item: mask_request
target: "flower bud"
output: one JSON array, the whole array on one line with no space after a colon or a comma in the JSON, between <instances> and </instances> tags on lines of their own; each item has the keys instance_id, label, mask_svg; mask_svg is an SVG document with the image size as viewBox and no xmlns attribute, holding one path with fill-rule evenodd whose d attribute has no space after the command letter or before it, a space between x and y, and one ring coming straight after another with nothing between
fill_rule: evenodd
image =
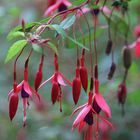
<instances>
[{"instance_id":1,"label":"flower bud","mask_svg":"<svg viewBox=\"0 0 140 140\"><path fill-rule=\"evenodd\" d=\"M80 70L80 77L82 85L86 93L87 90L88 84L88 73L86 67L81 67Z\"/></svg>"},{"instance_id":2,"label":"flower bud","mask_svg":"<svg viewBox=\"0 0 140 140\"><path fill-rule=\"evenodd\" d=\"M112 46L112 43L113 45L112 40L108 40L105 52L108 56L111 52Z\"/></svg>"},{"instance_id":3,"label":"flower bud","mask_svg":"<svg viewBox=\"0 0 140 140\"><path fill-rule=\"evenodd\" d=\"M34 86L36 91L37 91L41 83L42 79L42 71L39 71L36 73Z\"/></svg>"},{"instance_id":4,"label":"flower bud","mask_svg":"<svg viewBox=\"0 0 140 140\"><path fill-rule=\"evenodd\" d=\"M126 85L123 83L121 83L118 87L118 96L117 94L118 98L118 102L122 104L124 104L126 99L127 92Z\"/></svg>"},{"instance_id":5,"label":"flower bud","mask_svg":"<svg viewBox=\"0 0 140 140\"><path fill-rule=\"evenodd\" d=\"M9 103L9 115L11 122L14 117L16 113L18 106L18 100L19 102L18 94L15 93L11 95Z\"/></svg>"},{"instance_id":6,"label":"flower bud","mask_svg":"<svg viewBox=\"0 0 140 140\"><path fill-rule=\"evenodd\" d=\"M129 69L131 65L132 61L131 63L131 53L129 48L127 47L126 46L123 50L123 59L124 67L127 69Z\"/></svg>"},{"instance_id":7,"label":"flower bud","mask_svg":"<svg viewBox=\"0 0 140 140\"><path fill-rule=\"evenodd\" d=\"M53 82L52 86L51 95L52 103L54 104L56 102L59 92L59 86L57 82Z\"/></svg>"},{"instance_id":8,"label":"flower bud","mask_svg":"<svg viewBox=\"0 0 140 140\"><path fill-rule=\"evenodd\" d=\"M76 105L79 99L81 90L81 82L79 77L75 77L72 84L72 88L73 98L75 105Z\"/></svg>"},{"instance_id":9,"label":"flower bud","mask_svg":"<svg viewBox=\"0 0 140 140\"><path fill-rule=\"evenodd\" d=\"M112 62L109 73L108 74L108 79L111 80L113 76L116 69L116 64L113 62Z\"/></svg>"}]
</instances>

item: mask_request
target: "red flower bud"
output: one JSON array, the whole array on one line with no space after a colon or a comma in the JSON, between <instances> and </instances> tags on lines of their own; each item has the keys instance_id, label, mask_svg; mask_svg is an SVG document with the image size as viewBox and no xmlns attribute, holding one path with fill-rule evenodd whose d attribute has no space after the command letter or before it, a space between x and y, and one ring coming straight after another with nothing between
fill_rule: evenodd
<instances>
[{"instance_id":1,"label":"red flower bud","mask_svg":"<svg viewBox=\"0 0 140 140\"><path fill-rule=\"evenodd\" d=\"M14 117L16 113L18 107L18 103L19 97L18 99L18 94L15 93L11 95L9 103L9 115L11 122Z\"/></svg>"},{"instance_id":2,"label":"red flower bud","mask_svg":"<svg viewBox=\"0 0 140 140\"><path fill-rule=\"evenodd\" d=\"M41 83L42 79L42 71L39 71L36 73L34 86L36 91L37 91Z\"/></svg>"},{"instance_id":3,"label":"red flower bud","mask_svg":"<svg viewBox=\"0 0 140 140\"><path fill-rule=\"evenodd\" d=\"M41 83L43 75L42 73L42 69L44 60L44 55L42 55L40 64L39 65L38 72L36 73L34 86L36 91L37 91Z\"/></svg>"},{"instance_id":4,"label":"red flower bud","mask_svg":"<svg viewBox=\"0 0 140 140\"><path fill-rule=\"evenodd\" d=\"M52 87L51 96L53 105L55 103L58 97L59 91L59 86L57 82L53 82Z\"/></svg>"},{"instance_id":5,"label":"red flower bud","mask_svg":"<svg viewBox=\"0 0 140 140\"><path fill-rule=\"evenodd\" d=\"M86 93L87 90L88 84L88 73L86 67L81 67L80 70L80 77L82 85Z\"/></svg>"},{"instance_id":6,"label":"red flower bud","mask_svg":"<svg viewBox=\"0 0 140 140\"><path fill-rule=\"evenodd\" d=\"M79 76L79 68L77 68L76 71L76 76L73 80L72 87L73 98L75 105L76 105L79 99L81 90L81 82Z\"/></svg>"},{"instance_id":7,"label":"red flower bud","mask_svg":"<svg viewBox=\"0 0 140 140\"><path fill-rule=\"evenodd\" d=\"M124 104L126 99L127 92L126 85L123 83L121 83L118 87L118 102L122 104Z\"/></svg>"}]
</instances>

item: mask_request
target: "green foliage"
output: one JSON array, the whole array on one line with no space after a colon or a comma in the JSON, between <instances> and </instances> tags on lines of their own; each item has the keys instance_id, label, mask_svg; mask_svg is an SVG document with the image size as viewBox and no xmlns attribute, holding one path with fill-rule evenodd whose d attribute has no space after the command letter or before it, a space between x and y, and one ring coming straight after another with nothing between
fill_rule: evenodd
<instances>
[{"instance_id":1,"label":"green foliage","mask_svg":"<svg viewBox=\"0 0 140 140\"><path fill-rule=\"evenodd\" d=\"M10 32L7 37L8 40L10 40L14 39L18 37L25 37L25 34L23 32L19 31L14 31L16 32Z\"/></svg>"},{"instance_id":2,"label":"green foliage","mask_svg":"<svg viewBox=\"0 0 140 140\"><path fill-rule=\"evenodd\" d=\"M60 25L64 30L69 28L75 23L76 19L75 15L71 15L73 16L70 16L63 20L60 24Z\"/></svg>"},{"instance_id":3,"label":"green foliage","mask_svg":"<svg viewBox=\"0 0 140 140\"><path fill-rule=\"evenodd\" d=\"M10 47L10 49L8 51L5 61L6 64L8 62L16 55L26 46L27 42L27 40L20 40L16 42Z\"/></svg>"}]
</instances>

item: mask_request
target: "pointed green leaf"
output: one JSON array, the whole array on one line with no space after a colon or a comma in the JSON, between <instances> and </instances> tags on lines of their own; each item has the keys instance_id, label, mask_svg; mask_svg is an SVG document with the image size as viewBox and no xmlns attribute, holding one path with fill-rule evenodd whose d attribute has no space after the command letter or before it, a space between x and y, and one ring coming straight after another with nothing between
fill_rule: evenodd
<instances>
[{"instance_id":1,"label":"pointed green leaf","mask_svg":"<svg viewBox=\"0 0 140 140\"><path fill-rule=\"evenodd\" d=\"M27 42L27 40L20 40L16 42L9 48L11 49L9 49L5 60L5 64L6 63L9 61L16 55L26 46Z\"/></svg>"},{"instance_id":2,"label":"pointed green leaf","mask_svg":"<svg viewBox=\"0 0 140 140\"><path fill-rule=\"evenodd\" d=\"M75 23L76 19L75 15L71 15L73 16L70 16L63 20L60 24L60 25L63 29L67 29L73 25Z\"/></svg>"},{"instance_id":3,"label":"pointed green leaf","mask_svg":"<svg viewBox=\"0 0 140 140\"><path fill-rule=\"evenodd\" d=\"M7 39L10 40L11 40L17 37L25 37L25 34L24 33L20 31L15 31L17 32L12 32L8 34Z\"/></svg>"},{"instance_id":4,"label":"pointed green leaf","mask_svg":"<svg viewBox=\"0 0 140 140\"><path fill-rule=\"evenodd\" d=\"M49 48L51 48L58 56L58 51L56 45L51 42L49 42L47 43Z\"/></svg>"},{"instance_id":5,"label":"pointed green leaf","mask_svg":"<svg viewBox=\"0 0 140 140\"><path fill-rule=\"evenodd\" d=\"M38 46L40 45L34 44L32 46L33 50L37 52L38 53L42 54L43 52L42 47Z\"/></svg>"}]
</instances>

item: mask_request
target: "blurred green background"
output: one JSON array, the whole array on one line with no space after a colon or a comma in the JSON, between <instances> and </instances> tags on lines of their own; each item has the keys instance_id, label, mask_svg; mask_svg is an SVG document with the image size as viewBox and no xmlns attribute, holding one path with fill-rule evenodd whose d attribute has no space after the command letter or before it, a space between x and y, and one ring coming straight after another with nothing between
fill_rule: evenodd
<instances>
[{"instance_id":1,"label":"blurred green background","mask_svg":"<svg viewBox=\"0 0 140 140\"><path fill-rule=\"evenodd\" d=\"M76 108L72 100L72 95L70 87L64 87L63 90L63 111L61 114L59 111L59 103L57 103L53 106L50 99L51 82L47 83L40 91L42 98L42 102L34 101L35 102L30 101L30 105L27 111L27 125L23 130L22 125L22 102L20 99L18 111L12 123L10 122L8 114L8 100L7 96L9 91L12 87L12 82L13 62L7 63L9 64L4 64L4 60L8 49L13 42L7 40L7 35L10 30L17 25L20 24L21 19L24 18L26 22L37 21L43 19L43 14L46 8L47 4L47 0L4 0L0 0L0 53L1 51L0 60L0 85L1 89L0 96L0 140L32 140L78 140L82 139L82 135L78 134L77 130L71 131L71 126L76 116L70 118L71 112ZM116 129L114 131L110 131L110 136L112 140L140 140L140 119L139 121L140 113L140 81L139 83L140 75L140 60L133 57L133 63L129 71L127 82L128 93L127 100L125 106L125 110L126 112L124 117L121 116L121 109L117 101L117 85L121 82L124 71L122 63L122 57L120 52L123 46L123 40L121 35L117 34L115 53L115 61L117 64L117 69L114 77L112 81L107 80L107 73L108 73L111 61L111 57L105 55L105 45L104 45L107 41L107 29L101 29L103 30L99 35L97 39L98 43L99 61L99 78L101 82L100 91L108 102L111 108L112 112L112 117L111 121L114 125ZM72 59L77 56L74 48L69 49L63 44L59 51L59 59L61 72L63 73L72 81L74 74L76 59ZM140 12L140 4L139 0L134 1L130 2L130 7L129 11L131 22L131 31L129 39L129 43L132 43L135 39L133 36L133 29L135 25L139 24L140 18L139 14ZM48 50L44 66L44 76L43 80L49 78L53 73L53 57L52 52ZM29 69L29 76L31 85L33 85L33 79L38 67L39 60L40 54L34 53L30 62ZM29 53L24 52L18 62L17 70L18 76L18 83L23 79L23 71L24 61L28 54ZM87 96L82 89L80 100L77 106L78 106L86 102ZM100 16L101 25L106 25L106 23L103 16ZM90 16L87 14L91 26L92 28L92 22ZM87 31L84 21L82 30ZM87 64L88 68L90 67L88 63L88 54L86 54ZM133 49L132 52L133 55Z\"/></svg>"}]
</instances>

